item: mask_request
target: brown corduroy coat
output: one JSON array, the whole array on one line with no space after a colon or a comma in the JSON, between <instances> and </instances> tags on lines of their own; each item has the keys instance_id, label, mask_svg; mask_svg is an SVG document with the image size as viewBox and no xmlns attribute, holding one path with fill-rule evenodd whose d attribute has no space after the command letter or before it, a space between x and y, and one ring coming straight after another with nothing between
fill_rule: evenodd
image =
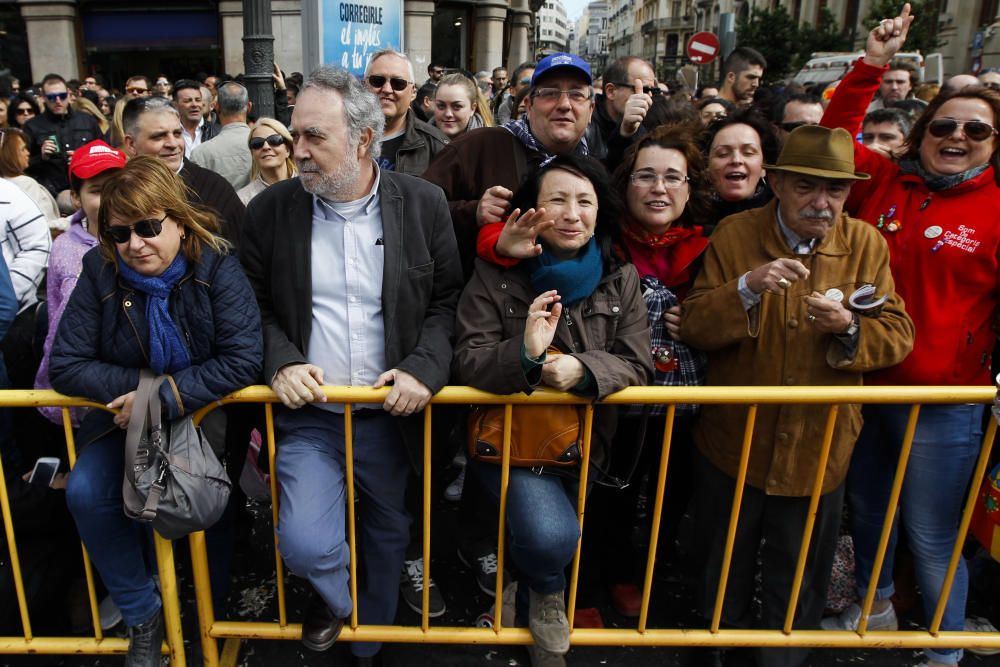
<instances>
[{"instance_id":1,"label":"brown corduroy coat","mask_svg":"<svg viewBox=\"0 0 1000 667\"><path fill-rule=\"evenodd\" d=\"M775 200L766 206L725 218L714 232L702 269L682 307L681 337L686 343L709 352L706 385L781 385L791 389L805 385L832 386L861 386L865 372L897 364L906 357L913 345L914 328L890 274L886 242L872 225L843 215L811 255L794 256L777 225ZM813 485L826 422L827 405L760 405L753 434L747 482L771 495L809 496ZM838 287L846 297L867 282L876 286L878 295L891 295L878 317L862 317L855 353L833 335L814 330L807 319L806 295ZM733 477L737 475L747 412L747 406L707 405L695 428L695 439L700 452L719 469ZM798 259L810 270L809 278L796 282L781 295L764 293L759 304L746 311L736 288L741 275L781 257ZM833 491L843 482L862 421L859 405L843 405L839 410L822 492Z\"/></svg>"}]
</instances>

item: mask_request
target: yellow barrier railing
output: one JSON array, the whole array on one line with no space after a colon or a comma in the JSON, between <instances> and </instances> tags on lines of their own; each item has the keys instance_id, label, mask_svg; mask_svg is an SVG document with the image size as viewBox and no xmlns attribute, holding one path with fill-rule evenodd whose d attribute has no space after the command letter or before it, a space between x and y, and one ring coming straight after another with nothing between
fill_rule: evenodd
<instances>
[{"instance_id":1,"label":"yellow barrier railing","mask_svg":"<svg viewBox=\"0 0 1000 667\"><path fill-rule=\"evenodd\" d=\"M874 598L873 586L862 604L862 620L857 633L792 628L838 408L845 404L914 404L896 471L874 567L877 574L883 564L920 408L924 404L991 403L996 391L991 387L874 387L852 388L810 387L706 387L694 388L633 387L605 398L601 404L664 403L667 411L653 510L653 516L640 615L636 629L571 629L573 645L824 647L859 648L1000 648L999 634L940 631L940 626L977 496L978 482L985 474L998 425L990 420L960 523L959 532L936 611L927 631L868 632L867 624ZM717 596L709 627L702 629L648 628L648 612L671 443L675 404L741 404L749 407ZM829 404L825 431L785 623L781 629L738 630L719 627L758 405L791 404ZM422 547L425 579L430 580L431 438L433 404L505 404L507 421L501 477L495 624L493 628L430 626L428 588L424 589L420 626L363 626L358 623L356 606L340 640L377 642L527 644L532 640L527 628L504 627L500 603L504 552L504 518L509 470L510 406L524 404L580 404L585 406L584 454L580 488L585 490L594 404L580 397L542 390L532 395L499 396L463 387L447 387L435 396L424 415L423 500L424 530ZM204 665L235 664L241 639L300 639L302 625L289 622L286 606L284 569L275 534L278 622L215 620L213 611L204 534L196 533L189 538ZM0 508L4 519L24 637L0 637L0 653L77 653L102 654L126 652L127 641L102 635L90 563L84 555L94 632L92 637L36 637L32 634L6 486L0 461ZM185 665L178 598L171 543L155 536L166 627L165 653L170 655L173 665ZM0 391L0 407L61 406L70 464L75 464L75 449L68 408L100 405L46 391ZM271 471L276 470L273 406L279 399L266 387L254 386L235 393L201 410L199 417L226 403L265 403L267 453ZM351 415L345 414L347 496L351 594L357 596ZM347 404L381 403L390 389L324 387L328 401ZM579 544L572 565L567 608L572 628L581 552ZM276 474L270 477L273 521L278 521ZM582 532L586 497L582 490L578 498L578 518ZM228 640L220 656L216 639Z\"/></svg>"},{"instance_id":2,"label":"yellow barrier railing","mask_svg":"<svg viewBox=\"0 0 1000 667\"><path fill-rule=\"evenodd\" d=\"M33 634L16 541L16 534L2 462L0 460L0 505L8 547L16 595L24 637L0 637L0 654L124 654L128 648L128 639L106 636L101 627L92 567L84 545L82 552L93 630L92 637L38 637ZM154 544L159 576L165 628L165 640L161 652L170 656L172 665L183 667L186 663L180 620L180 607L171 542L154 533ZM94 402L66 397L53 391L19 390L0 390L0 407L7 408L61 407L68 461L71 469L76 464L76 450L69 409L73 407L108 408Z\"/></svg>"},{"instance_id":3,"label":"yellow barrier railing","mask_svg":"<svg viewBox=\"0 0 1000 667\"><path fill-rule=\"evenodd\" d=\"M655 496L640 615L635 629L572 629L571 641L573 645L632 646L719 646L879 648L1000 648L1000 634L940 631L941 619L953 582L976 499L977 484L969 494L937 610L927 631L868 632L866 628L874 597L874 586L863 602L861 625L857 632L792 629L839 406L845 404L914 404L892 489L874 570L879 573L886 554L891 517L895 516L909 452L921 404L991 403L997 391L992 387L698 387L632 387L605 398L601 404L666 403L667 413ZM708 629L661 629L648 627L648 613L676 404L743 404L749 408L716 603ZM743 630L721 628L721 617L758 405L793 404L829 404L825 432L784 625L781 629ZM356 603L339 639L372 642L531 644L529 630L503 626L501 598L508 476L511 406L523 404L585 404L584 442L578 512L582 534L593 403L580 397L543 390L527 395L499 396L465 387L447 387L434 396L424 415L423 504L424 528L422 546L425 581L430 580L431 428L434 404L505 404L504 452L501 475L494 627L490 628L431 626L429 620L429 588L424 587L420 626L363 626L358 623ZM213 613L204 540L202 535L193 536L191 546L205 665L220 665L220 655L214 639L226 639L221 662L234 665L239 653L238 639L300 639L302 625L288 622L284 584L284 570L275 532L278 622L215 620ZM351 404L382 403L389 389L324 387L328 402L345 403L346 471L351 594L357 600ZM271 472L272 518L276 525L278 517L273 404L279 400L267 387L249 387L203 409L202 414L225 403L265 403L267 453ZM984 476L998 425L991 418L972 479L979 480ZM572 628L580 564L580 543L572 563L567 611Z\"/></svg>"}]
</instances>

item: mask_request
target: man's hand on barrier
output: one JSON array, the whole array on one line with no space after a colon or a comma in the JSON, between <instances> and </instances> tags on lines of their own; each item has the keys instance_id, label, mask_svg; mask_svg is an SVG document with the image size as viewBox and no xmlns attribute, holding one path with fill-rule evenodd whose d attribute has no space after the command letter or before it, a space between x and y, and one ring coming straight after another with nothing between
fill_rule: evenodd
<instances>
[{"instance_id":1,"label":"man's hand on barrier","mask_svg":"<svg viewBox=\"0 0 1000 667\"><path fill-rule=\"evenodd\" d=\"M513 196L513 192L506 188L498 185L488 188L484 193L479 201L476 211L476 220L478 225L482 226L489 223L500 222Z\"/></svg>"},{"instance_id":2,"label":"man's hand on barrier","mask_svg":"<svg viewBox=\"0 0 1000 667\"><path fill-rule=\"evenodd\" d=\"M748 287L757 294L761 294L766 291L776 294L781 294L796 281L808 278L810 272L798 259L780 258L758 267L748 274L746 281Z\"/></svg>"},{"instance_id":3,"label":"man's hand on barrier","mask_svg":"<svg viewBox=\"0 0 1000 667\"><path fill-rule=\"evenodd\" d=\"M278 370L270 386L287 408L296 409L310 402L326 402L326 397L322 390L323 378L323 370L319 367L311 364L302 363L287 365Z\"/></svg>"},{"instance_id":4,"label":"man's hand on barrier","mask_svg":"<svg viewBox=\"0 0 1000 667\"><path fill-rule=\"evenodd\" d=\"M548 355L542 367L542 383L559 391L568 391L581 382L585 376L585 369L582 363L574 356L562 354Z\"/></svg>"},{"instance_id":5,"label":"man's hand on barrier","mask_svg":"<svg viewBox=\"0 0 1000 667\"><path fill-rule=\"evenodd\" d=\"M414 376L399 369L390 369L380 375L372 387L379 389L392 382L392 389L383 404L383 409L394 416L409 416L423 409L433 396L431 390Z\"/></svg>"},{"instance_id":6,"label":"man's hand on barrier","mask_svg":"<svg viewBox=\"0 0 1000 667\"><path fill-rule=\"evenodd\" d=\"M808 320L813 328L821 332L837 334L845 333L853 321L853 313L844 307L841 301L837 301L827 298L818 292L814 292L809 296L804 297L807 304Z\"/></svg>"},{"instance_id":7,"label":"man's hand on barrier","mask_svg":"<svg viewBox=\"0 0 1000 667\"><path fill-rule=\"evenodd\" d=\"M107 408L120 409L113 419L114 423L123 429L127 429L137 391L132 391L116 398L107 404Z\"/></svg>"}]
</instances>

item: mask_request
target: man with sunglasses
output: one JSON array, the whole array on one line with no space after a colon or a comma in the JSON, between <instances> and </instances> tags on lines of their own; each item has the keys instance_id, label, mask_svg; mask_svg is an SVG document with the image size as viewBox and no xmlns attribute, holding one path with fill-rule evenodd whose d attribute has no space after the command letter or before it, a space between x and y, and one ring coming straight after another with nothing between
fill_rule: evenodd
<instances>
[{"instance_id":1,"label":"man with sunglasses","mask_svg":"<svg viewBox=\"0 0 1000 667\"><path fill-rule=\"evenodd\" d=\"M805 125L814 125L819 124L824 110L820 98L815 95L803 93L789 96L779 108L775 116L778 125L785 133L789 133L798 127Z\"/></svg>"},{"instance_id":2,"label":"man with sunglasses","mask_svg":"<svg viewBox=\"0 0 1000 667\"><path fill-rule=\"evenodd\" d=\"M144 75L134 75L127 79L125 86L126 98L130 99L134 97L149 97L152 93L149 78Z\"/></svg>"},{"instance_id":3,"label":"man with sunglasses","mask_svg":"<svg viewBox=\"0 0 1000 667\"><path fill-rule=\"evenodd\" d=\"M622 139L630 138L635 132L651 106L653 98L660 95L652 65L641 58L627 55L610 64L602 76L603 94L596 95L594 115L586 134L590 156L603 160L608 154L608 144L615 140L615 136L623 131L628 132ZM627 115L630 121L623 124Z\"/></svg>"},{"instance_id":4,"label":"man with sunglasses","mask_svg":"<svg viewBox=\"0 0 1000 667\"><path fill-rule=\"evenodd\" d=\"M364 80L368 87L378 97L385 120L385 131L381 146L381 154L378 160L380 168L418 176L424 172L435 155L447 144L447 140L440 131L417 118L411 107L416 95L413 64L406 55L392 49L384 49L374 54L368 64Z\"/></svg>"},{"instance_id":5,"label":"man with sunglasses","mask_svg":"<svg viewBox=\"0 0 1000 667\"><path fill-rule=\"evenodd\" d=\"M68 165L74 150L101 136L101 131L95 118L89 114L73 112L70 105L69 91L65 79L59 75L49 73L42 79L42 91L45 101L45 111L27 122L23 128L28 135L30 156L29 166L26 172L47 188L56 197L69 188Z\"/></svg>"},{"instance_id":6,"label":"man with sunglasses","mask_svg":"<svg viewBox=\"0 0 1000 667\"><path fill-rule=\"evenodd\" d=\"M237 191L249 183L249 175L252 164L252 157L247 147L250 131L246 118L252 107L246 88L235 81L229 81L218 86L215 107L221 127L219 133L211 141L203 142L191 152L192 162L223 176Z\"/></svg>"}]
</instances>

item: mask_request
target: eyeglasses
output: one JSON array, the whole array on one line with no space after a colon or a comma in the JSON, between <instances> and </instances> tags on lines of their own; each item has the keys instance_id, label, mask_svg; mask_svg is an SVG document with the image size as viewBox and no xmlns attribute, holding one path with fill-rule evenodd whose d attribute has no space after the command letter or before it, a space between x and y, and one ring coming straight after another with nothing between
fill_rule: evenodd
<instances>
[{"instance_id":1,"label":"eyeglasses","mask_svg":"<svg viewBox=\"0 0 1000 667\"><path fill-rule=\"evenodd\" d=\"M15 115L35 115L35 110L30 107L19 107L15 109Z\"/></svg>"},{"instance_id":2,"label":"eyeglasses","mask_svg":"<svg viewBox=\"0 0 1000 667\"><path fill-rule=\"evenodd\" d=\"M152 219L140 220L132 225L124 226L109 226L104 232L107 237L117 244L121 244L129 242L133 231L141 238L147 239L156 237L161 233L163 221L169 216L165 213L164 217L158 220Z\"/></svg>"},{"instance_id":3,"label":"eyeglasses","mask_svg":"<svg viewBox=\"0 0 1000 667\"><path fill-rule=\"evenodd\" d=\"M658 86L642 86L642 92L646 94L654 97L662 94L663 92ZM635 93L635 86L636 85L624 82L610 82L614 85L620 87L626 87L632 89Z\"/></svg>"},{"instance_id":4,"label":"eyeglasses","mask_svg":"<svg viewBox=\"0 0 1000 667\"><path fill-rule=\"evenodd\" d=\"M50 93L45 95L46 99L50 102L61 101L65 101L68 97L68 92L62 92L60 93Z\"/></svg>"},{"instance_id":5,"label":"eyeglasses","mask_svg":"<svg viewBox=\"0 0 1000 667\"><path fill-rule=\"evenodd\" d=\"M571 103L581 104L591 100L593 94L592 89L576 89L566 90L555 88L539 88L532 92L531 97L547 102L554 103L561 99L563 95L566 95Z\"/></svg>"},{"instance_id":6,"label":"eyeglasses","mask_svg":"<svg viewBox=\"0 0 1000 667\"><path fill-rule=\"evenodd\" d=\"M125 90L129 93L134 94L144 94L148 92L148 88L129 87Z\"/></svg>"},{"instance_id":7,"label":"eyeglasses","mask_svg":"<svg viewBox=\"0 0 1000 667\"><path fill-rule=\"evenodd\" d=\"M162 80L156 80L156 85L164 86L169 85L169 81L160 79Z\"/></svg>"},{"instance_id":8,"label":"eyeglasses","mask_svg":"<svg viewBox=\"0 0 1000 667\"><path fill-rule=\"evenodd\" d=\"M254 151L262 149L264 147L265 143L275 148L284 144L284 138L277 134L273 134L266 137L255 137L249 140L249 148Z\"/></svg>"},{"instance_id":9,"label":"eyeglasses","mask_svg":"<svg viewBox=\"0 0 1000 667\"><path fill-rule=\"evenodd\" d=\"M954 119L944 118L931 120L928 126L928 130L931 135L935 137L942 138L953 134L957 128L961 127L966 137L973 141L983 141L997 134L997 130L992 126L985 122L976 120L968 121L959 121Z\"/></svg>"},{"instance_id":10,"label":"eyeglasses","mask_svg":"<svg viewBox=\"0 0 1000 667\"><path fill-rule=\"evenodd\" d=\"M392 89L397 92L405 90L412 83L402 78L396 77L387 77L379 75L371 75L367 77L368 84L374 89L381 89L385 84L388 81Z\"/></svg>"},{"instance_id":11,"label":"eyeglasses","mask_svg":"<svg viewBox=\"0 0 1000 667\"><path fill-rule=\"evenodd\" d=\"M650 171L641 171L631 174L630 179L634 186L646 188L653 188L661 179L667 189L675 189L679 188L689 180L687 176L674 173L660 174Z\"/></svg>"}]
</instances>

